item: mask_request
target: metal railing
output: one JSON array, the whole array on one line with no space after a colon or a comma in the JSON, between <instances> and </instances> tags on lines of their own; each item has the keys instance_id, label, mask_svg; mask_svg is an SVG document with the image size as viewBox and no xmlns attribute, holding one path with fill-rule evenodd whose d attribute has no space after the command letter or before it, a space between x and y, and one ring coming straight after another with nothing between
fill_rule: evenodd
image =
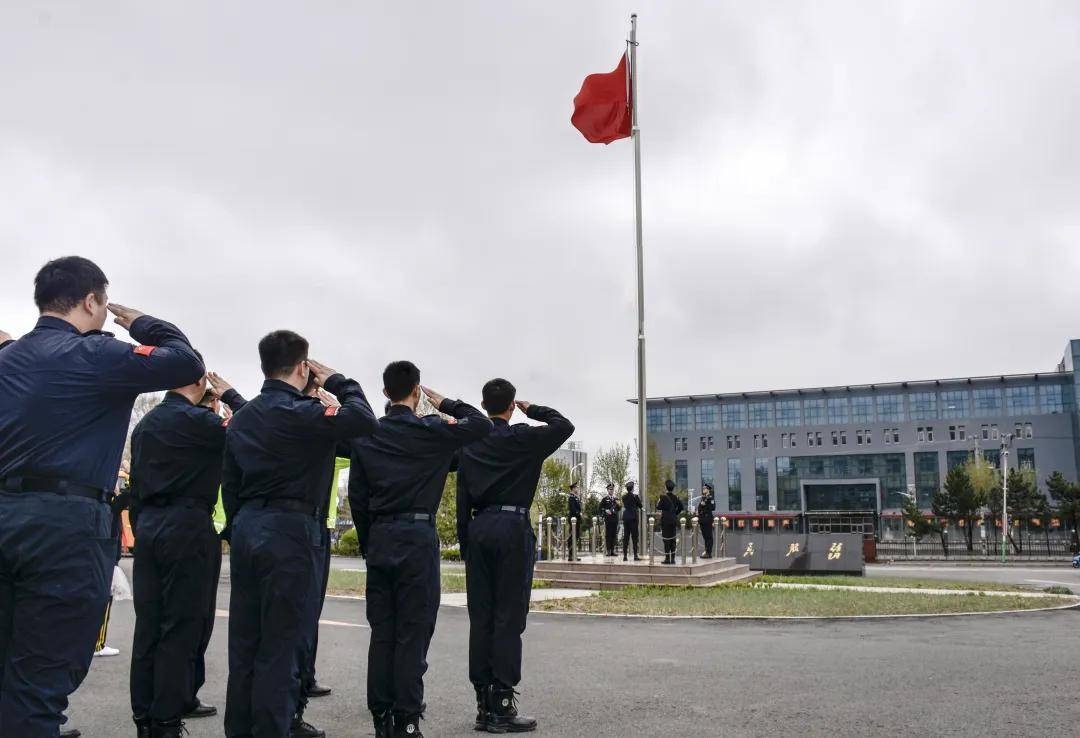
<instances>
[{"instance_id":1,"label":"metal railing","mask_svg":"<svg viewBox=\"0 0 1080 738\"><path fill-rule=\"evenodd\" d=\"M982 539L973 541L972 550L968 550L966 540L949 538L944 543L939 539L924 538L918 541L909 538L905 540L877 541L876 548L878 558L907 559L933 559L938 558L961 559L1000 559L1000 539ZM1070 541L1033 537L1022 541L1016 540L1009 545L1007 557L1017 559L1068 559L1074 555Z\"/></svg>"}]
</instances>

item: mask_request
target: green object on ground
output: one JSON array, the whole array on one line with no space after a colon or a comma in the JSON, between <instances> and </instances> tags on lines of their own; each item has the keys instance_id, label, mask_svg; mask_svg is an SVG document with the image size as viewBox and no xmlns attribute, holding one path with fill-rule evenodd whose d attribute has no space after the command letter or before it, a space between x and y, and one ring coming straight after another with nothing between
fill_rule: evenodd
<instances>
[{"instance_id":1,"label":"green object on ground","mask_svg":"<svg viewBox=\"0 0 1080 738\"><path fill-rule=\"evenodd\" d=\"M328 584L328 592L332 594L363 595L366 585L366 572L353 570L337 570L331 569ZM465 574L442 572L441 577L441 592L446 593L454 593L465 592Z\"/></svg>"}]
</instances>

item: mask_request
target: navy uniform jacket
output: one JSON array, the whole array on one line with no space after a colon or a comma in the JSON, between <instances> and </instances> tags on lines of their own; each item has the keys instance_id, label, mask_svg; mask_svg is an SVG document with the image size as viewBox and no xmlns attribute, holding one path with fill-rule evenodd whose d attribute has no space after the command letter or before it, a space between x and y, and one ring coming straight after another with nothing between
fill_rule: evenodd
<instances>
[{"instance_id":1,"label":"navy uniform jacket","mask_svg":"<svg viewBox=\"0 0 1080 738\"><path fill-rule=\"evenodd\" d=\"M443 399L438 410L455 418L450 423L435 415L419 418L405 405L391 405L377 433L354 443L350 472L348 498L362 553L366 556L368 535L372 520L378 516L412 512L435 515L440 504L446 479L458 450L490 433L493 424L479 410L459 400Z\"/></svg>"},{"instance_id":2,"label":"navy uniform jacket","mask_svg":"<svg viewBox=\"0 0 1080 738\"><path fill-rule=\"evenodd\" d=\"M620 505L614 495L610 495L603 498L600 503L599 508L602 512L605 522L617 521L619 515L617 515Z\"/></svg>"},{"instance_id":3,"label":"navy uniform jacket","mask_svg":"<svg viewBox=\"0 0 1080 738\"><path fill-rule=\"evenodd\" d=\"M684 508L682 503L673 493L669 492L661 496L657 503L656 509L661 512L661 525L676 526L678 522L677 518Z\"/></svg>"},{"instance_id":4,"label":"navy uniform jacket","mask_svg":"<svg viewBox=\"0 0 1080 738\"><path fill-rule=\"evenodd\" d=\"M704 495L698 503L696 513L699 520L699 524L709 527L713 526L713 514L715 510L715 503L712 495Z\"/></svg>"},{"instance_id":5,"label":"navy uniform jacket","mask_svg":"<svg viewBox=\"0 0 1080 738\"><path fill-rule=\"evenodd\" d=\"M532 505L539 481L544 460L560 447L575 431L573 424L556 410L531 403L526 412L526 417L546 424L538 426L521 423L511 425L505 419L495 418L493 431L484 439L466 447L462 453L457 482L457 530L462 552L467 548L468 524L474 512L493 505L510 505L529 509Z\"/></svg>"},{"instance_id":6,"label":"navy uniform jacket","mask_svg":"<svg viewBox=\"0 0 1080 738\"><path fill-rule=\"evenodd\" d=\"M379 424L359 384L338 373L326 380L325 388L337 397L342 407L325 408L316 398L304 396L299 390L284 381L269 379L264 382L260 395L245 404L231 419L227 427L222 487L223 504L226 516L226 537L237 512L244 502L254 499L293 500L309 504L313 513L323 517L326 494L332 482L335 454L338 442L371 434L379 428Z\"/></svg>"},{"instance_id":7,"label":"navy uniform jacket","mask_svg":"<svg viewBox=\"0 0 1080 738\"><path fill-rule=\"evenodd\" d=\"M158 501L162 503L178 498L189 498L204 501L209 512L215 506L222 477L222 466L228 422L208 408L191 403L185 396L170 391L162 401L137 424L132 434L132 482L138 502ZM222 398L235 413L247 403L235 390L229 389Z\"/></svg>"},{"instance_id":8,"label":"navy uniform jacket","mask_svg":"<svg viewBox=\"0 0 1080 738\"><path fill-rule=\"evenodd\" d=\"M575 493L570 493L568 499L568 513L569 517L576 517L581 518L582 506L579 498Z\"/></svg>"},{"instance_id":9,"label":"navy uniform jacket","mask_svg":"<svg viewBox=\"0 0 1080 738\"><path fill-rule=\"evenodd\" d=\"M624 521L636 521L638 518L638 512L642 507L642 503L640 498L636 493L628 492L622 496L623 511L623 517Z\"/></svg>"},{"instance_id":10,"label":"navy uniform jacket","mask_svg":"<svg viewBox=\"0 0 1080 738\"><path fill-rule=\"evenodd\" d=\"M144 346L134 346L98 330L81 335L68 321L43 315L31 332L1 348L0 360L0 479L24 477L58 478L111 492L115 486L134 400L141 393L165 390L196 382L206 371L184 334L173 325L144 314L132 323L129 334Z\"/></svg>"}]
</instances>

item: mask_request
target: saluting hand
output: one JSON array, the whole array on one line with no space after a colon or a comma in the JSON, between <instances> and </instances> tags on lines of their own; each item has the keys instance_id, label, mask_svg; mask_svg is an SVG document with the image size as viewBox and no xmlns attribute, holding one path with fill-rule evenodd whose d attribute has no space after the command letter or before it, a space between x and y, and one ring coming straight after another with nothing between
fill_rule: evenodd
<instances>
[{"instance_id":1,"label":"saluting hand","mask_svg":"<svg viewBox=\"0 0 1080 738\"><path fill-rule=\"evenodd\" d=\"M340 402L334 395L321 388L317 388L316 396L324 407L342 407Z\"/></svg>"},{"instance_id":2,"label":"saluting hand","mask_svg":"<svg viewBox=\"0 0 1080 738\"><path fill-rule=\"evenodd\" d=\"M135 320L144 315L144 313L117 303L109 303L107 309L116 316L114 322L126 330L130 330L131 325Z\"/></svg>"},{"instance_id":3,"label":"saluting hand","mask_svg":"<svg viewBox=\"0 0 1080 738\"><path fill-rule=\"evenodd\" d=\"M421 389L424 394L436 409L440 407L443 400L445 399L443 395L428 387L421 385Z\"/></svg>"},{"instance_id":4,"label":"saluting hand","mask_svg":"<svg viewBox=\"0 0 1080 738\"><path fill-rule=\"evenodd\" d=\"M515 400L514 404L521 412L526 413L531 405L531 403L527 401L521 400Z\"/></svg>"},{"instance_id":5,"label":"saluting hand","mask_svg":"<svg viewBox=\"0 0 1080 738\"><path fill-rule=\"evenodd\" d=\"M315 360L308 358L307 363L310 370L315 377L316 384L321 388L329 378L339 372Z\"/></svg>"},{"instance_id":6,"label":"saluting hand","mask_svg":"<svg viewBox=\"0 0 1080 738\"><path fill-rule=\"evenodd\" d=\"M222 417L227 420L233 416L233 412L230 406L222 402L221 407L222 413Z\"/></svg>"},{"instance_id":7,"label":"saluting hand","mask_svg":"<svg viewBox=\"0 0 1080 738\"><path fill-rule=\"evenodd\" d=\"M220 398L230 389L234 389L232 385L215 372L210 371L207 376L212 388L213 393Z\"/></svg>"}]
</instances>

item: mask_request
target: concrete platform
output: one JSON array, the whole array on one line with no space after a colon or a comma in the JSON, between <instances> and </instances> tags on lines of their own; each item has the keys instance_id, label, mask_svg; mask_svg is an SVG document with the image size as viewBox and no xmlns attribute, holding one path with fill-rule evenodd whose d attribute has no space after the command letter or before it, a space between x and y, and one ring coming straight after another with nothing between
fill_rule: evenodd
<instances>
[{"instance_id":1,"label":"concrete platform","mask_svg":"<svg viewBox=\"0 0 1080 738\"><path fill-rule=\"evenodd\" d=\"M534 577L553 586L576 589L610 590L630 586L653 585L686 586L702 587L716 584L748 580L758 575L745 564L739 564L732 558L709 559L683 565L680 557L676 565L661 565L662 557L656 557L651 567L647 558L639 562L629 561L624 562L620 557L607 557L600 555L585 555L579 560L572 561L558 560L537 562Z\"/></svg>"}]
</instances>

